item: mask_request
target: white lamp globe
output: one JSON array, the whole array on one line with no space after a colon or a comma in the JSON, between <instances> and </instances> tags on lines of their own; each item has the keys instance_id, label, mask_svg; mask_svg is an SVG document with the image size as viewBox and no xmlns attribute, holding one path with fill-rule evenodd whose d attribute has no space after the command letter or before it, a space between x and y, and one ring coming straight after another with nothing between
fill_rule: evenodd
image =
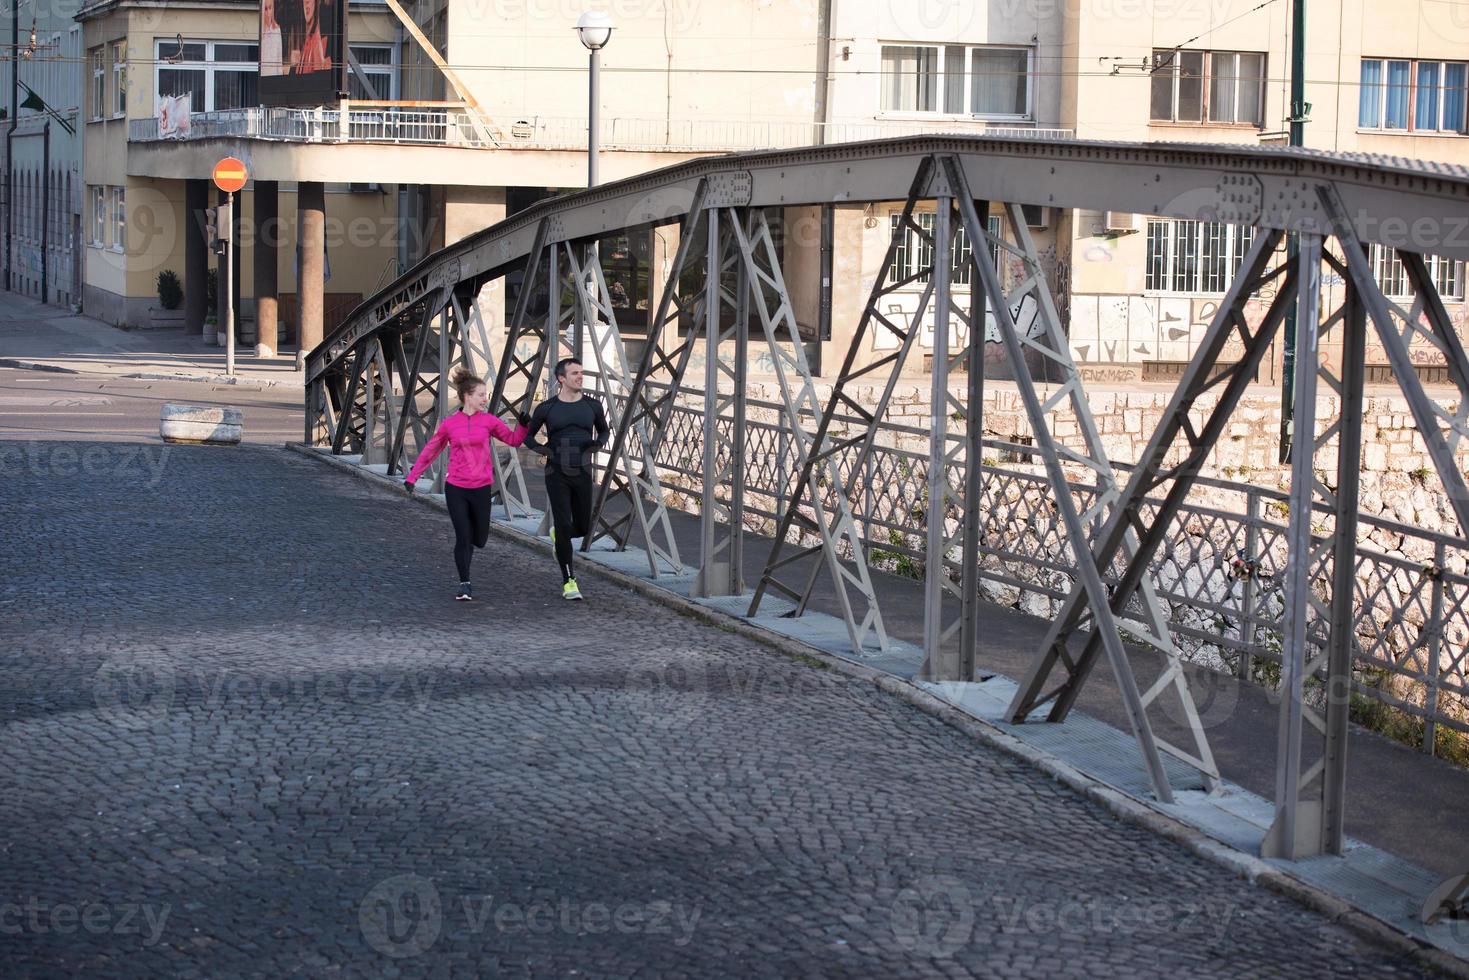
<instances>
[{"instance_id":1,"label":"white lamp globe","mask_svg":"<svg viewBox=\"0 0 1469 980\"><path fill-rule=\"evenodd\" d=\"M576 26L581 42L587 48L594 51L603 48L609 42L613 27L611 19L606 13L598 11L588 11L579 18Z\"/></svg>"}]
</instances>

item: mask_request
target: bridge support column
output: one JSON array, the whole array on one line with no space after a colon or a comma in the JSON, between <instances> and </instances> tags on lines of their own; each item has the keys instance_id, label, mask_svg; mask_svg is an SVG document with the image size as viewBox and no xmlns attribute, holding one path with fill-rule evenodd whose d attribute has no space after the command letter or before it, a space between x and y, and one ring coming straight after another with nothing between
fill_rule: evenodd
<instances>
[{"instance_id":1,"label":"bridge support column","mask_svg":"<svg viewBox=\"0 0 1469 980\"><path fill-rule=\"evenodd\" d=\"M323 338L324 308L324 257L325 253L324 230L325 211L324 202L324 184L319 182L299 182L297 204L298 209L297 238L300 257L297 288L298 294L298 340L297 367L303 370L305 353L319 345Z\"/></svg>"},{"instance_id":2,"label":"bridge support column","mask_svg":"<svg viewBox=\"0 0 1469 980\"><path fill-rule=\"evenodd\" d=\"M196 336L203 336L207 307L208 247L205 237L205 210L208 206L208 181L201 179L190 179L185 182L185 226L184 233L185 247L184 278L185 330Z\"/></svg>"},{"instance_id":3,"label":"bridge support column","mask_svg":"<svg viewBox=\"0 0 1469 980\"><path fill-rule=\"evenodd\" d=\"M281 233L279 214L279 183L274 181L257 181L254 186L253 198L255 223L254 272L256 355L262 357L274 356L278 348L278 256Z\"/></svg>"}]
</instances>

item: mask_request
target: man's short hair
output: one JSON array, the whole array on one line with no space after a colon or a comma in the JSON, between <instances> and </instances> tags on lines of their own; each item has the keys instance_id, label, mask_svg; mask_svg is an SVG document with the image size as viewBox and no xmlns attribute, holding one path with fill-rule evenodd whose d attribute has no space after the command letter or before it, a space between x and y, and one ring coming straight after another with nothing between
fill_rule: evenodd
<instances>
[{"instance_id":1,"label":"man's short hair","mask_svg":"<svg viewBox=\"0 0 1469 980\"><path fill-rule=\"evenodd\" d=\"M582 363L580 359L576 357L566 357L557 362L554 368L554 376L559 379L564 377L568 366L572 364L581 365Z\"/></svg>"}]
</instances>

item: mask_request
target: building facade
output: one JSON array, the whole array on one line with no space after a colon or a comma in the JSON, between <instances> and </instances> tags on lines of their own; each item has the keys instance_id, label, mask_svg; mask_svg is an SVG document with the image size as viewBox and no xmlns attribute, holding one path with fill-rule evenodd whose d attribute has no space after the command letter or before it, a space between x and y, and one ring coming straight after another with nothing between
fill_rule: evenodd
<instances>
[{"instance_id":1,"label":"building facade","mask_svg":"<svg viewBox=\"0 0 1469 980\"><path fill-rule=\"evenodd\" d=\"M253 181L238 197L237 289L242 341L274 349L295 344L303 302L318 320L306 342L421 257L546 195L586 185L587 55L572 30L580 5L420 0L402 21L382 2L352 2L348 6L349 102L307 109L261 108L256 87L259 7L234 0L102 0L79 13L86 72L83 185L79 192L85 307L108 321L143 326L158 320L157 274L168 268L185 281L189 328L213 337L201 297L216 257L203 249L200 211L218 197L207 179L214 163L226 154L246 161ZM601 180L614 180L704 154L929 132L987 133L1013 138L1283 144L1288 115L1289 5L1235 0L1154 0L1132 4L1069 2L877 4L836 0L744 0L723 4L625 0L608 6L617 26L602 57ZM1173 377L1186 362L1250 242L1247 232L1225 224L1038 206L1024 214L1053 285L1075 357L1093 377L1123 381ZM1417 0L1403 5L1352 1L1313 10L1307 54L1308 147L1465 162L1466 86L1469 0ZM823 366L841 362L867 297L841 283L875 276L903 202L884 207L785 210L781 240L802 336ZM631 334L645 325L677 236L666 227L624 237L601 250ZM1440 291L1456 317L1465 317L1462 263L1434 263ZM915 318L924 283L914 281L889 298L892 315ZM1390 255L1373 253L1385 290L1397 297L1407 288ZM890 277L901 281L927 246L909 233ZM164 107L186 94L191 104L185 131ZM484 306L493 326L504 318L504 298L492 289ZM880 358L888 341L879 335L858 358ZM1278 354L1261 380L1278 378Z\"/></svg>"},{"instance_id":2,"label":"building facade","mask_svg":"<svg viewBox=\"0 0 1469 980\"><path fill-rule=\"evenodd\" d=\"M8 54L0 65L0 78L6 87L5 192L4 263L5 281L11 290L66 308L80 302L81 272L77 246L81 231L82 176L81 172L82 30L64 7L23 0L15 6L9 32L0 27L0 49Z\"/></svg>"}]
</instances>

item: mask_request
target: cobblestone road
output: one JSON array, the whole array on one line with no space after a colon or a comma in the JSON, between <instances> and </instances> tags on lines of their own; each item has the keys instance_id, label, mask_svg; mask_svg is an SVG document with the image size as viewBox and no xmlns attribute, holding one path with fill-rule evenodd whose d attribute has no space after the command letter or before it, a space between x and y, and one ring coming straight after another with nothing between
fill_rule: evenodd
<instances>
[{"instance_id":1,"label":"cobblestone road","mask_svg":"<svg viewBox=\"0 0 1469 980\"><path fill-rule=\"evenodd\" d=\"M0 552L0 825L0 976L31 976L1045 976L1416 976L1417 968L1106 813L1039 775L892 699L585 577L586 604L561 602L549 559L494 540L476 560L476 603L455 604L446 517L280 450L72 444L63 470L59 444L4 444L6 546Z\"/></svg>"}]
</instances>

